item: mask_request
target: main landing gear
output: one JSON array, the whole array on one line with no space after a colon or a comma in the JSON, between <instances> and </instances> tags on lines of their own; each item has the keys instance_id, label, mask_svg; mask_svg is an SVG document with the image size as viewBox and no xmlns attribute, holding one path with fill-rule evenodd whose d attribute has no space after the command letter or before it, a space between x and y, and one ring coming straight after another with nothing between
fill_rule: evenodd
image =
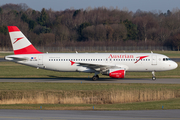
<instances>
[{"instance_id":1,"label":"main landing gear","mask_svg":"<svg viewBox=\"0 0 180 120\"><path fill-rule=\"evenodd\" d=\"M95 72L95 74L92 78L93 81L95 81L99 79L99 75L98 77L99 72Z\"/></svg>"},{"instance_id":2,"label":"main landing gear","mask_svg":"<svg viewBox=\"0 0 180 120\"><path fill-rule=\"evenodd\" d=\"M99 76L98 75L94 75L92 78L93 81L95 81L99 79Z\"/></svg>"},{"instance_id":3,"label":"main landing gear","mask_svg":"<svg viewBox=\"0 0 180 120\"><path fill-rule=\"evenodd\" d=\"M155 71L152 71L152 80L156 80L155 73Z\"/></svg>"}]
</instances>

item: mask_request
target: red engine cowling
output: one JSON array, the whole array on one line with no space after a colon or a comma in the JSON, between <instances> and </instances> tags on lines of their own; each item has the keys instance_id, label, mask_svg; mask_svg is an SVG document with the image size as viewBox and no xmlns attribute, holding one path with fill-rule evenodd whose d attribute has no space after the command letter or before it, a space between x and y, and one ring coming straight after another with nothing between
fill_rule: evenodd
<instances>
[{"instance_id":1,"label":"red engine cowling","mask_svg":"<svg viewBox=\"0 0 180 120\"><path fill-rule=\"evenodd\" d=\"M116 69L110 69L109 72L109 76L113 78L124 78L125 76L125 70L121 69L120 70Z\"/></svg>"}]
</instances>

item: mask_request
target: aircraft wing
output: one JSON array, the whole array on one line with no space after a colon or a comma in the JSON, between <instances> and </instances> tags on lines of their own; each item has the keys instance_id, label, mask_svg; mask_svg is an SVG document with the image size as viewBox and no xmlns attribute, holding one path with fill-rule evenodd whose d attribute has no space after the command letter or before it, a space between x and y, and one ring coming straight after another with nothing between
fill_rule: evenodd
<instances>
[{"instance_id":1,"label":"aircraft wing","mask_svg":"<svg viewBox=\"0 0 180 120\"><path fill-rule=\"evenodd\" d=\"M104 64L92 63L88 63L76 62L70 61L71 63L71 65L76 64L78 66L86 67L92 69L96 71L101 71L109 69L123 69L127 70L129 68L125 65L121 65L111 64Z\"/></svg>"}]
</instances>

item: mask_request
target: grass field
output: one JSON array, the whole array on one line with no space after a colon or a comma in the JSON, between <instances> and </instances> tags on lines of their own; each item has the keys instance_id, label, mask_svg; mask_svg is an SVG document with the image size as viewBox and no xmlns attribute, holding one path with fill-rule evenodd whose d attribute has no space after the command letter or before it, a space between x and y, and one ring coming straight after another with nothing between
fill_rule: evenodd
<instances>
[{"instance_id":1,"label":"grass field","mask_svg":"<svg viewBox=\"0 0 180 120\"><path fill-rule=\"evenodd\" d=\"M68 110L92 110L94 105L96 110L138 110L157 109L161 109L163 105L165 109L180 109L180 84L91 84L87 83L83 84L77 83L0 83L0 109L40 109L41 105L43 109Z\"/></svg>"},{"instance_id":2,"label":"grass field","mask_svg":"<svg viewBox=\"0 0 180 120\"><path fill-rule=\"evenodd\" d=\"M2 104L0 105L0 109L33 109L37 110L41 109L45 110L158 110L162 109L162 106L164 106L163 110L170 109L180 109L180 99L178 98L174 99L172 99L160 101L148 102L143 102L139 103L139 102L134 103L130 103L110 104L75 104L71 105L73 104ZM94 105L94 109L93 108Z\"/></svg>"}]
</instances>

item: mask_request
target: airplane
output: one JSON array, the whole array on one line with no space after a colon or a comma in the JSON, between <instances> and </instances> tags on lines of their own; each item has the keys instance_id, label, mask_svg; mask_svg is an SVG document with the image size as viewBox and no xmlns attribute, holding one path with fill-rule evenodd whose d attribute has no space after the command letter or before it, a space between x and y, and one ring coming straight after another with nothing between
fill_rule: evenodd
<instances>
[{"instance_id":1,"label":"airplane","mask_svg":"<svg viewBox=\"0 0 180 120\"><path fill-rule=\"evenodd\" d=\"M99 75L98 74L106 75L112 78L124 78L127 71L128 72L152 72L152 80L156 80L155 73L155 72L159 71L163 71L172 70L178 67L177 63L171 60L166 56L164 55L151 52L152 53L77 53L79 52L73 53L43 53L37 50L25 36L19 29L18 27L14 26L8 26L8 29L13 49L15 55L11 55L5 56L5 59L11 61L21 64L22 64L38 68L56 71L65 72L77 72L94 73L94 76L92 78L94 81L99 79Z\"/></svg>"}]
</instances>

